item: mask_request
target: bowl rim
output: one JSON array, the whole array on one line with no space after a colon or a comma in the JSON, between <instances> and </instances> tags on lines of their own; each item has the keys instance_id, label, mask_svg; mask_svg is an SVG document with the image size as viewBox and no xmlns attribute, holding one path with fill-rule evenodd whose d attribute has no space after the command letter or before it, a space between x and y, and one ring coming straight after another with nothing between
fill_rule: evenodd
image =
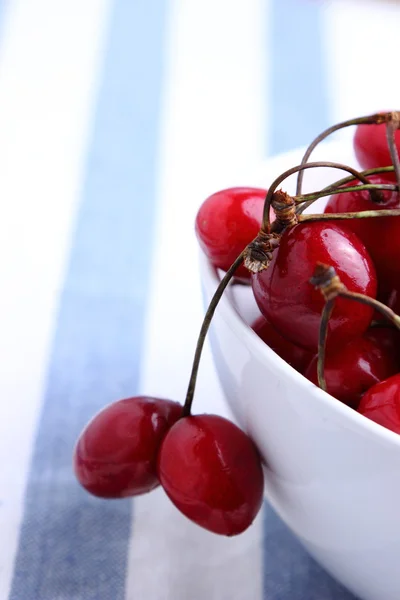
<instances>
[{"instance_id":1,"label":"bowl rim","mask_svg":"<svg viewBox=\"0 0 400 600\"><path fill-rule=\"evenodd\" d=\"M264 342L258 336L240 315L230 298L229 291L232 285L229 285L219 302L217 309L225 318L236 332L245 345L253 352L257 353L264 360L274 363L274 367L282 376L290 378L297 384L306 389L315 401L322 403L331 411L345 420L349 420L360 432L373 437L374 441L392 446L400 451L400 435L365 417L318 387L287 363ZM209 261L204 252L200 249L200 271L202 282L206 287L208 293L212 295L221 280L220 272Z\"/></svg>"}]
</instances>

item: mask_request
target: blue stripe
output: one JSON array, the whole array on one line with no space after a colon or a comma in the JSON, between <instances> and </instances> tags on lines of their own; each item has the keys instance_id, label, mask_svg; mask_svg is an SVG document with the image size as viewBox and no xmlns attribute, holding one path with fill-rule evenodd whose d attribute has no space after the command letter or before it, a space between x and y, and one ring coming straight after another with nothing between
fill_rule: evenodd
<instances>
[{"instance_id":1,"label":"blue stripe","mask_svg":"<svg viewBox=\"0 0 400 600\"><path fill-rule=\"evenodd\" d=\"M3 34L4 21L4 17L7 7L9 0L0 0L0 41L1 43L2 32Z\"/></svg>"},{"instance_id":2,"label":"blue stripe","mask_svg":"<svg viewBox=\"0 0 400 600\"><path fill-rule=\"evenodd\" d=\"M277 516L270 506L266 504L264 522L264 600L356 600L356 598L329 575L312 559L289 530Z\"/></svg>"},{"instance_id":3,"label":"blue stripe","mask_svg":"<svg viewBox=\"0 0 400 600\"><path fill-rule=\"evenodd\" d=\"M321 19L322 9L319 2L312 0L271 0L271 20L267 51L271 68L271 75L268 82L271 105L268 122L269 149L271 154L281 153L300 146L307 145L316 135L330 124L329 117L328 91L326 83L326 69L323 53Z\"/></svg>"},{"instance_id":4,"label":"blue stripe","mask_svg":"<svg viewBox=\"0 0 400 600\"><path fill-rule=\"evenodd\" d=\"M86 178L64 290L61 299L43 410L38 429L27 489L24 516L10 600L123 600L131 515L131 501L104 501L89 497L74 480L71 469L71 456L77 435L88 419L108 402L137 392L147 294L149 285L148 262L151 255L155 200L155 179L162 85L162 57L167 0L159 0L156 7L146 0L116 0L110 24L108 43L93 132L87 160Z\"/></svg>"}]
</instances>

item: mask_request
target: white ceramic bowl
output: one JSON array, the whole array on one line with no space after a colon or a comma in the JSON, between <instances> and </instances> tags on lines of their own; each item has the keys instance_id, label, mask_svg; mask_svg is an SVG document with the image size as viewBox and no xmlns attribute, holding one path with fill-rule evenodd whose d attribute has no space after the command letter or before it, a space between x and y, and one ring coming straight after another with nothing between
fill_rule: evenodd
<instances>
[{"instance_id":1,"label":"white ceramic bowl","mask_svg":"<svg viewBox=\"0 0 400 600\"><path fill-rule=\"evenodd\" d=\"M242 286L234 286L227 290L216 312L210 332L212 351L221 383L228 402L238 422L255 440L265 463L266 497L276 511L314 557L335 577L363 600L400 600L400 437L363 417L318 388L293 369L263 343L247 324L258 313L250 288ZM276 175L300 162L301 150L267 162L246 184L268 186ZM356 164L352 153L340 143L326 146L316 153L314 157ZM220 276L201 255L201 273L204 296L207 304L216 288ZM317 189L341 177L340 173L319 169L307 172L307 188ZM283 189L293 191L293 179Z\"/></svg>"}]
</instances>

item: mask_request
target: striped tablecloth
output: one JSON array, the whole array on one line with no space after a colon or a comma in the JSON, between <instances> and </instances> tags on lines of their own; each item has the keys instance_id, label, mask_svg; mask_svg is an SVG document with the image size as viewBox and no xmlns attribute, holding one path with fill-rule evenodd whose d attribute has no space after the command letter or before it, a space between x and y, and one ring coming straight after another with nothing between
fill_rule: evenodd
<instances>
[{"instance_id":1,"label":"striped tablecloth","mask_svg":"<svg viewBox=\"0 0 400 600\"><path fill-rule=\"evenodd\" d=\"M161 490L133 501L106 502L89 497L77 486L71 471L71 452L78 432L94 413L112 400L142 392L183 399L202 310L193 223L197 208L206 195L226 185L249 183L245 176L270 155L307 143L319 130L336 121L383 108L400 107L400 91L397 62L400 7L386 2L295 0L0 0L0 600L347 600L351 596L327 576L305 553L267 504L251 529L234 540L217 537L192 525L171 506ZM202 366L196 403L198 410L227 411L208 352Z\"/></svg>"}]
</instances>

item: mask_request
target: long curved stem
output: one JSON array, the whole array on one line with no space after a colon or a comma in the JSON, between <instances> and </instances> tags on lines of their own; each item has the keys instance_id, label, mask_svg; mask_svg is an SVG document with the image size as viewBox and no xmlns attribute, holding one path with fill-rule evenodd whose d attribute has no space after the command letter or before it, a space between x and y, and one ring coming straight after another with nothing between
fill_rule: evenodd
<instances>
[{"instance_id":1,"label":"long curved stem","mask_svg":"<svg viewBox=\"0 0 400 600\"><path fill-rule=\"evenodd\" d=\"M343 289L338 292L338 296L367 305L368 306L372 307L379 312L390 321L394 324L396 328L400 329L400 316L395 313L392 309L377 300L365 295L347 290L348 289Z\"/></svg>"},{"instance_id":2,"label":"long curved stem","mask_svg":"<svg viewBox=\"0 0 400 600\"><path fill-rule=\"evenodd\" d=\"M388 121L386 125L386 132L387 140L392 161L394 168L395 173L398 186L400 186L400 162L399 155L396 143L395 133L399 126L398 120L400 116L398 113L392 113L397 117Z\"/></svg>"},{"instance_id":3,"label":"long curved stem","mask_svg":"<svg viewBox=\"0 0 400 600\"><path fill-rule=\"evenodd\" d=\"M389 173L394 171L393 165L389 166L379 167L362 171L361 174L365 176L365 177L369 177L370 175L381 174ZM354 180L354 178L350 176L342 179L335 182L335 183L325 187L320 191L325 191L339 187L340 187Z\"/></svg>"},{"instance_id":4,"label":"long curved stem","mask_svg":"<svg viewBox=\"0 0 400 600\"><path fill-rule=\"evenodd\" d=\"M350 291L342 288L337 290L334 296L328 299L325 303L321 318L319 333L317 369L318 384L321 389L327 391L326 381L324 373L327 333L329 321L334 305L336 297L341 297L367 305L374 308L395 325L396 328L400 329L400 317L384 304L368 296Z\"/></svg>"},{"instance_id":5,"label":"long curved stem","mask_svg":"<svg viewBox=\"0 0 400 600\"><path fill-rule=\"evenodd\" d=\"M244 250L243 250L221 280L210 302L202 323L195 351L191 373L187 390L185 402L183 408L182 416L188 416L190 415L195 389L198 371L202 352L207 333L217 306L225 290L237 269L243 261L244 255Z\"/></svg>"},{"instance_id":6,"label":"long curved stem","mask_svg":"<svg viewBox=\"0 0 400 600\"><path fill-rule=\"evenodd\" d=\"M316 162L298 165L286 171L274 180L269 188L265 199L263 212L262 231L269 233L270 227L270 219L269 217L272 200L277 187L288 177L302 170L313 168L321 168L319 167L340 169L349 173L355 178L367 185L371 182L362 173L351 167L340 163L330 162L320 162Z\"/></svg>"},{"instance_id":7,"label":"long curved stem","mask_svg":"<svg viewBox=\"0 0 400 600\"><path fill-rule=\"evenodd\" d=\"M296 214L300 215L317 199L326 195L330 195L334 193L340 193L351 190L345 186L350 182L354 181L354 177L350 176L349 177L343 178L324 188L317 193L305 194L295 198L295 202L299 204L296 208ZM381 167L362 171L361 174L367 177L371 175L393 172L395 167L391 166L388 166L386 167ZM384 200L380 195L376 195L372 200L377 204ZM309 200L305 201L297 199L310 198ZM392 191L399 191L398 186ZM362 188L360 185L358 189ZM378 189L384 189L383 187Z\"/></svg>"},{"instance_id":8,"label":"long curved stem","mask_svg":"<svg viewBox=\"0 0 400 600\"><path fill-rule=\"evenodd\" d=\"M304 194L300 196L294 198L296 203L296 204L300 204L307 203L307 206L311 205L312 203L320 198L332 195L333 194L363 191L377 190L396 191L399 189L397 185L387 184L373 184L371 183L369 184L353 186L347 186L343 188L330 188L326 190L321 190L320 192L310 193Z\"/></svg>"},{"instance_id":9,"label":"long curved stem","mask_svg":"<svg viewBox=\"0 0 400 600\"><path fill-rule=\"evenodd\" d=\"M371 211L340 213L323 213L300 215L298 218L298 222L328 221L333 220L348 220L356 218L358 219L371 218L400 217L400 209L388 209L386 210Z\"/></svg>"},{"instance_id":10,"label":"long curved stem","mask_svg":"<svg viewBox=\"0 0 400 600\"><path fill-rule=\"evenodd\" d=\"M363 294L349 291L342 283L333 267L322 263L317 263L313 275L309 281L314 288L320 291L325 300L325 303L320 324L318 347L318 359L317 366L318 384L322 389L326 391L326 383L324 375L324 367L326 347L327 331L329 319L333 309L334 303L336 298L340 297L364 304L378 311L390 321L396 328L400 329L400 317L386 305L373 298Z\"/></svg>"},{"instance_id":11,"label":"long curved stem","mask_svg":"<svg viewBox=\"0 0 400 600\"><path fill-rule=\"evenodd\" d=\"M318 135L308 147L302 159L301 164L303 165L308 162L309 158L316 146L334 132L352 125L367 124L377 124L385 122L386 118L384 112L371 115L347 120L330 127ZM296 195L300 195L301 191L304 174L304 171L299 171L298 179L297 180Z\"/></svg>"}]
</instances>

